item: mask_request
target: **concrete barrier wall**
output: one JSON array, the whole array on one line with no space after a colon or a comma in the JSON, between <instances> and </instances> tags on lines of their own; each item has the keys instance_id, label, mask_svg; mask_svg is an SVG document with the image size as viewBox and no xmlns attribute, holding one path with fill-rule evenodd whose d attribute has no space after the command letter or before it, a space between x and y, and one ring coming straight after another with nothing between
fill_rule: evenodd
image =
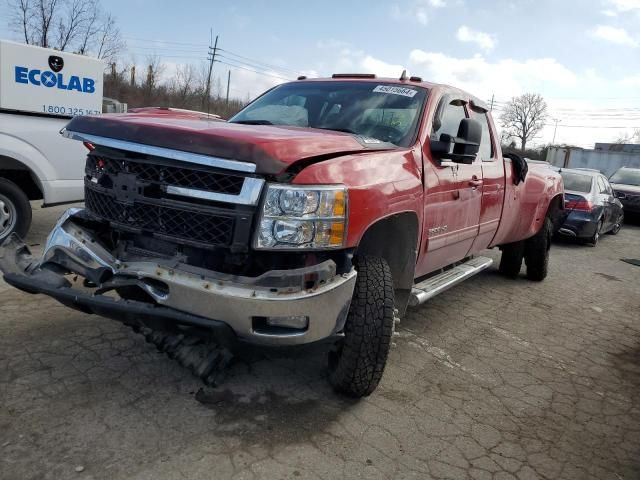
<instances>
[{"instance_id":1,"label":"concrete barrier wall","mask_svg":"<svg viewBox=\"0 0 640 480\"><path fill-rule=\"evenodd\" d=\"M640 154L636 153L617 152L576 149L559 148L553 147L548 150L547 154L546 161L555 166L569 168L590 168L599 170L608 177L622 166L640 168Z\"/></svg>"}]
</instances>

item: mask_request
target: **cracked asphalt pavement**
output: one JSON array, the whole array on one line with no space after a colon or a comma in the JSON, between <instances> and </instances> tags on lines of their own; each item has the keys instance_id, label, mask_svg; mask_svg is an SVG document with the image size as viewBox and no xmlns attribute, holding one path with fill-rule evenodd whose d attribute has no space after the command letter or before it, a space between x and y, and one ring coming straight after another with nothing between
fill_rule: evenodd
<instances>
[{"instance_id":1,"label":"cracked asphalt pavement","mask_svg":"<svg viewBox=\"0 0 640 480\"><path fill-rule=\"evenodd\" d=\"M4 479L335 479L339 478L448 479L640 479L640 268L620 261L623 257L640 258L640 226L626 225L618 236L604 235L597 248L561 242L552 246L549 279L540 283L502 278L494 267L420 307L411 310L400 326L380 388L369 397L356 402L337 395L327 385L324 347L279 350L243 349L229 370L226 381L218 388L204 388L190 373L146 343L142 337L115 322L67 309L49 298L21 293L0 281L0 477ZM35 211L33 230L27 240L37 252L62 208ZM488 253L497 261L500 253Z\"/></svg>"}]
</instances>

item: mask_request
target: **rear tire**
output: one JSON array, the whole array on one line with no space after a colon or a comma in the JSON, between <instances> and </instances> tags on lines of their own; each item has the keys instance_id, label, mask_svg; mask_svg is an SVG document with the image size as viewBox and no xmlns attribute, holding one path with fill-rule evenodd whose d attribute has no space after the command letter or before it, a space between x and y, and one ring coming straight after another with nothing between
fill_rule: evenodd
<instances>
[{"instance_id":1,"label":"rear tire","mask_svg":"<svg viewBox=\"0 0 640 480\"><path fill-rule=\"evenodd\" d=\"M525 241L519 241L501 246L502 251L500 263L499 267L499 271L504 275L511 278L515 278L520 274L522 263L524 257Z\"/></svg>"},{"instance_id":2,"label":"rear tire","mask_svg":"<svg viewBox=\"0 0 640 480\"><path fill-rule=\"evenodd\" d=\"M604 221L600 220L597 225L594 235L590 238L589 238L588 242L592 247L596 247L599 241L600 235L603 226L603 222Z\"/></svg>"},{"instance_id":3,"label":"rear tire","mask_svg":"<svg viewBox=\"0 0 640 480\"><path fill-rule=\"evenodd\" d=\"M30 228L32 217L32 212L28 197L16 184L4 178L0 178L0 244L13 233L17 233L23 239Z\"/></svg>"},{"instance_id":4,"label":"rear tire","mask_svg":"<svg viewBox=\"0 0 640 480\"><path fill-rule=\"evenodd\" d=\"M541 281L545 279L548 273L548 268L549 252L551 244L551 238L553 230L553 226L550 219L546 217L542 226L538 233L525 241L525 251L524 256L527 269L527 278L534 281Z\"/></svg>"},{"instance_id":5,"label":"rear tire","mask_svg":"<svg viewBox=\"0 0 640 480\"><path fill-rule=\"evenodd\" d=\"M369 396L376 388L382 376L386 363L394 328L394 292L391 271L386 261L381 258L364 256L357 259L355 263L358 274L350 307L344 330L344 338L335 344L329 354L328 362L329 372L329 380L335 390L353 397Z\"/></svg>"}]
</instances>

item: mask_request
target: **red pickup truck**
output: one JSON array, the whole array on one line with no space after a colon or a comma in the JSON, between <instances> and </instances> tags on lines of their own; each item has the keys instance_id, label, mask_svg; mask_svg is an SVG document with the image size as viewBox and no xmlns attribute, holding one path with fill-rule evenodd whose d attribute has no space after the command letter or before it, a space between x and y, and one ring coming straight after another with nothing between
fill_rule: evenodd
<instances>
[{"instance_id":1,"label":"red pickup truck","mask_svg":"<svg viewBox=\"0 0 640 480\"><path fill-rule=\"evenodd\" d=\"M84 142L88 150L85 181L86 208L67 211L48 237L42 258L32 259L26 246L14 236L3 243L0 266L7 282L27 292L46 294L73 308L112 318L146 332L162 350L186 360L203 379L222 361L194 351L194 339L228 345L238 341L278 346L327 341L331 346L328 356L329 378L335 389L357 397L371 394L382 377L395 325L409 305L417 305L489 266L492 260L478 255L487 248L501 248L500 272L517 277L524 259L527 277L538 282L546 277L551 234L563 219L563 184L558 174L544 166L528 165L518 157L504 158L490 112L482 101L456 88L424 82L418 77L394 79L338 74L328 79L301 79L272 88L226 122L198 113L156 108L141 109L125 114L73 118L62 134Z\"/></svg>"}]
</instances>

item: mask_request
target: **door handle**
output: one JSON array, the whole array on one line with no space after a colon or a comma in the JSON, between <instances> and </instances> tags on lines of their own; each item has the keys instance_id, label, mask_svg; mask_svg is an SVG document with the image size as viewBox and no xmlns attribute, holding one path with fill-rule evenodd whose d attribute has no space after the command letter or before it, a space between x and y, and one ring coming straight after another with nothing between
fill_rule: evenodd
<instances>
[{"instance_id":1,"label":"door handle","mask_svg":"<svg viewBox=\"0 0 640 480\"><path fill-rule=\"evenodd\" d=\"M483 181L478 179L472 179L467 183L475 189L483 185Z\"/></svg>"}]
</instances>

